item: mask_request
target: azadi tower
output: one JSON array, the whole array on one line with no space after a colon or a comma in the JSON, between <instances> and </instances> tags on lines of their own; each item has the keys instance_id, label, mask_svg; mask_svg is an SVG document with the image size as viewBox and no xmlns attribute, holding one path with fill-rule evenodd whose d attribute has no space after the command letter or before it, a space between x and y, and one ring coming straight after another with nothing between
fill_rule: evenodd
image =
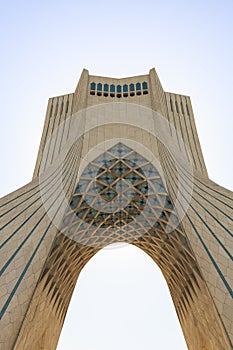
<instances>
[{"instance_id":1,"label":"azadi tower","mask_svg":"<svg viewBox=\"0 0 233 350\"><path fill-rule=\"evenodd\" d=\"M209 180L196 129L190 97L164 91L155 70L151 69L148 75L144 75L119 79L89 75L88 71L84 69L74 93L50 98L33 178L30 183L1 199L1 253L0 350L55 350L73 291L82 268L99 250L110 244L132 244L146 252L160 268L167 283L189 350L231 350L233 341L233 266L232 261L233 193Z\"/></svg>"}]
</instances>

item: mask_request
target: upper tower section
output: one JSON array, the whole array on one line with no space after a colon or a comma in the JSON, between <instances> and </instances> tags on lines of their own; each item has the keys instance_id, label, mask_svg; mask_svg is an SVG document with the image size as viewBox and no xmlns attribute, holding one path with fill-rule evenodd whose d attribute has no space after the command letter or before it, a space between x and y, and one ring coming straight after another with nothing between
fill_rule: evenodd
<instances>
[{"instance_id":1,"label":"upper tower section","mask_svg":"<svg viewBox=\"0 0 233 350\"><path fill-rule=\"evenodd\" d=\"M206 176L207 173L196 129L190 98L186 96L172 93L164 92L160 81L154 68L152 68L147 75L141 75L132 77L120 78L114 78L89 75L88 70L84 69L79 80L78 84L74 93L55 97L49 99L41 142L38 154L34 175L36 177L51 165L59 154L62 148L69 138L69 124L74 113L100 104L111 103L131 103L151 109L163 115L174 128L172 132L176 134L178 147L181 138L185 145L186 152L191 159L194 169ZM45 155L45 144L50 142L46 150ZM50 141L51 135L55 133L55 137Z\"/></svg>"},{"instance_id":2,"label":"upper tower section","mask_svg":"<svg viewBox=\"0 0 233 350\"><path fill-rule=\"evenodd\" d=\"M142 75L124 78L114 78L89 75L88 71L84 69L74 94L74 113L81 109L93 106L99 104L117 102L124 102L138 104L162 112L162 108L164 107L164 91L154 68L146 75Z\"/></svg>"}]
</instances>

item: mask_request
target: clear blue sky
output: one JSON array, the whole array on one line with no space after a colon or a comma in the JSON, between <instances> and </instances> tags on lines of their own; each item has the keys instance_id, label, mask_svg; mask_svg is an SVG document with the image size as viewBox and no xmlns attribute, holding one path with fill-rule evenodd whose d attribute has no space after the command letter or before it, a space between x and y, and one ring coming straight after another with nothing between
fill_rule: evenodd
<instances>
[{"instance_id":1,"label":"clear blue sky","mask_svg":"<svg viewBox=\"0 0 233 350\"><path fill-rule=\"evenodd\" d=\"M91 74L119 77L148 73L149 68L155 66L165 90L191 95L199 135L210 178L229 189L233 189L232 171L233 129L232 103L233 99L233 1L186 1L100 1L58 1L0 1L1 85L0 97L1 101L1 157L0 194L4 195L27 183L31 178L41 135L48 97L73 92L83 68L88 68ZM186 350L166 286L157 268L145 254L131 246L120 249L111 249L101 252L91 260L82 273L70 308L58 350L112 350L165 349Z\"/></svg>"}]
</instances>

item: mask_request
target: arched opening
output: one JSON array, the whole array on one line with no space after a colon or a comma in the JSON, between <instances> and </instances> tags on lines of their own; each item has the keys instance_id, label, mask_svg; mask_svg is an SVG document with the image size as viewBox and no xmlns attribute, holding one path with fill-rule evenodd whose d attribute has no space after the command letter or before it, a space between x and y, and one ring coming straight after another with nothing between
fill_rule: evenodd
<instances>
[{"instance_id":1,"label":"arched opening","mask_svg":"<svg viewBox=\"0 0 233 350\"><path fill-rule=\"evenodd\" d=\"M160 270L151 258L140 249L131 245L120 247L109 246L99 252L86 264L79 277L68 311L58 345L57 350L69 350L88 349L103 350L107 349L118 350L161 349L186 350L187 348L166 282Z\"/></svg>"},{"instance_id":2,"label":"arched opening","mask_svg":"<svg viewBox=\"0 0 233 350\"><path fill-rule=\"evenodd\" d=\"M63 217L59 230L53 242L24 322L17 341L21 349L29 350L34 349L55 349L79 274L91 258L103 247L108 247L110 243L129 243L141 249L154 260L153 269L157 264L160 268L170 292L189 350L201 349L205 350L216 349L223 350L227 349L224 330L191 248L183 226L178 219L177 213L163 183L158 169L143 156L130 147L129 143L117 142L104 152L101 150L97 158L91 160L83 170L69 205ZM142 348L151 349L144 343L150 338L153 347L175 349L174 345L165 345L165 339L171 339L171 331L167 325L168 319L165 319L166 334L163 334L163 346L158 345L157 331L161 326L161 317L155 322L158 313L157 306L153 308L155 300L162 304L156 293L158 291L163 300L165 293L160 291L156 279L151 275L148 285L145 280L130 289L128 298L124 291L127 283L130 279L128 274L120 292L116 294L118 282L112 291L101 292L102 302L97 293L97 287L102 285L100 272L105 268L98 268L95 274L98 283L94 286L90 284L85 293L94 304L88 309L86 302L79 301L84 308L86 324L76 308L74 316L78 315L89 335L82 331L80 337L84 334L84 348L97 350L97 340L99 339L100 348L123 349L136 349L136 345L125 341L135 341ZM142 277L149 275L138 258L132 263L138 279L141 267L143 267ZM126 270L125 266L129 263L129 255L126 259L118 258L117 267L123 261L121 276ZM149 302L147 309L150 315L138 316L139 309L144 307ZM103 265L111 268L109 274L116 281L111 264L105 261ZM76 326L74 340L81 327L75 318L73 322ZM101 324L101 328L95 337L90 331ZM121 309L122 300L132 307L126 312L126 308ZM93 311L95 306L105 306L108 313L104 315L103 308ZM140 286L145 286L145 293L136 294ZM163 307L162 314L169 317L170 313ZM94 345L87 344L89 338L95 339ZM110 335L109 342L103 344L106 335ZM156 281L154 290L149 284ZM165 227L173 227L169 233ZM118 307L113 313L112 305ZM142 329L147 333L141 336ZM123 339L122 345L116 342ZM127 321L126 315L132 317ZM114 324L111 318L118 321ZM149 318L149 325L145 322ZM107 303L109 297L111 302Z\"/></svg>"},{"instance_id":3,"label":"arched opening","mask_svg":"<svg viewBox=\"0 0 233 350\"><path fill-rule=\"evenodd\" d=\"M125 84L123 86L123 95L124 97L128 97L128 86L129 85Z\"/></svg>"},{"instance_id":4,"label":"arched opening","mask_svg":"<svg viewBox=\"0 0 233 350\"><path fill-rule=\"evenodd\" d=\"M136 83L136 87L137 95L141 95L141 85L138 81L138 83Z\"/></svg>"},{"instance_id":5,"label":"arched opening","mask_svg":"<svg viewBox=\"0 0 233 350\"><path fill-rule=\"evenodd\" d=\"M121 96L122 90L122 86L121 85L117 85L117 97L120 98Z\"/></svg>"},{"instance_id":6,"label":"arched opening","mask_svg":"<svg viewBox=\"0 0 233 350\"><path fill-rule=\"evenodd\" d=\"M111 84L110 87L110 95L111 97L115 97L115 85Z\"/></svg>"},{"instance_id":7,"label":"arched opening","mask_svg":"<svg viewBox=\"0 0 233 350\"><path fill-rule=\"evenodd\" d=\"M109 86L108 84L104 84L104 96L107 97L108 96Z\"/></svg>"},{"instance_id":8,"label":"arched opening","mask_svg":"<svg viewBox=\"0 0 233 350\"><path fill-rule=\"evenodd\" d=\"M102 83L98 83L97 86L97 95L100 96L102 95Z\"/></svg>"},{"instance_id":9,"label":"arched opening","mask_svg":"<svg viewBox=\"0 0 233 350\"><path fill-rule=\"evenodd\" d=\"M92 82L90 85L90 90L95 90L96 88L96 83Z\"/></svg>"},{"instance_id":10,"label":"arched opening","mask_svg":"<svg viewBox=\"0 0 233 350\"><path fill-rule=\"evenodd\" d=\"M147 90L148 88L148 86L147 82L143 82L142 85L143 90Z\"/></svg>"},{"instance_id":11,"label":"arched opening","mask_svg":"<svg viewBox=\"0 0 233 350\"><path fill-rule=\"evenodd\" d=\"M148 94L148 86L147 82L143 82L142 85L143 90L143 94Z\"/></svg>"}]
</instances>

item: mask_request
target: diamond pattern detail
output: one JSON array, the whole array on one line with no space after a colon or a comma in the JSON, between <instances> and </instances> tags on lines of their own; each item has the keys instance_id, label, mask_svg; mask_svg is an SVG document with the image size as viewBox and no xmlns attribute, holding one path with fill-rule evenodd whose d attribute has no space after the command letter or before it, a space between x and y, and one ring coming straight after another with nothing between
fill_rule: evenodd
<instances>
[{"instance_id":1,"label":"diamond pattern detail","mask_svg":"<svg viewBox=\"0 0 233 350\"><path fill-rule=\"evenodd\" d=\"M119 158L121 158L126 155L130 152L131 152L131 149L124 145L125 144L119 143L118 144L112 147L109 151L109 152L113 154Z\"/></svg>"},{"instance_id":2,"label":"diamond pattern detail","mask_svg":"<svg viewBox=\"0 0 233 350\"><path fill-rule=\"evenodd\" d=\"M125 165L122 161L118 162L111 170L119 177L125 176L123 175L128 172L130 169L129 167Z\"/></svg>"},{"instance_id":3,"label":"diamond pattern detail","mask_svg":"<svg viewBox=\"0 0 233 350\"><path fill-rule=\"evenodd\" d=\"M83 240L88 239L88 242L105 242L120 241L134 237L143 237L143 235L150 232L151 236L156 237L160 235L173 209L172 203L167 195L162 181L156 168L143 157L121 143L119 143L93 161L84 169L74 195L70 203L67 215L64 218L62 228L71 227L76 229L69 231L73 236L82 237ZM178 223L178 219L174 213L172 217L174 223ZM78 220L76 225L74 225L74 220ZM72 215L74 211L76 215Z\"/></svg>"},{"instance_id":4,"label":"diamond pattern detail","mask_svg":"<svg viewBox=\"0 0 233 350\"><path fill-rule=\"evenodd\" d=\"M144 179L135 172L133 172L125 176L125 179L134 184L138 182L143 180Z\"/></svg>"},{"instance_id":5,"label":"diamond pattern detail","mask_svg":"<svg viewBox=\"0 0 233 350\"><path fill-rule=\"evenodd\" d=\"M110 202L114 198L118 195L116 191L113 190L108 188L108 189L104 191L101 195L105 200Z\"/></svg>"},{"instance_id":6,"label":"diamond pattern detail","mask_svg":"<svg viewBox=\"0 0 233 350\"><path fill-rule=\"evenodd\" d=\"M103 182L107 185L111 184L113 182L118 178L110 172L107 172L102 175L98 177L98 181L99 180Z\"/></svg>"}]
</instances>

